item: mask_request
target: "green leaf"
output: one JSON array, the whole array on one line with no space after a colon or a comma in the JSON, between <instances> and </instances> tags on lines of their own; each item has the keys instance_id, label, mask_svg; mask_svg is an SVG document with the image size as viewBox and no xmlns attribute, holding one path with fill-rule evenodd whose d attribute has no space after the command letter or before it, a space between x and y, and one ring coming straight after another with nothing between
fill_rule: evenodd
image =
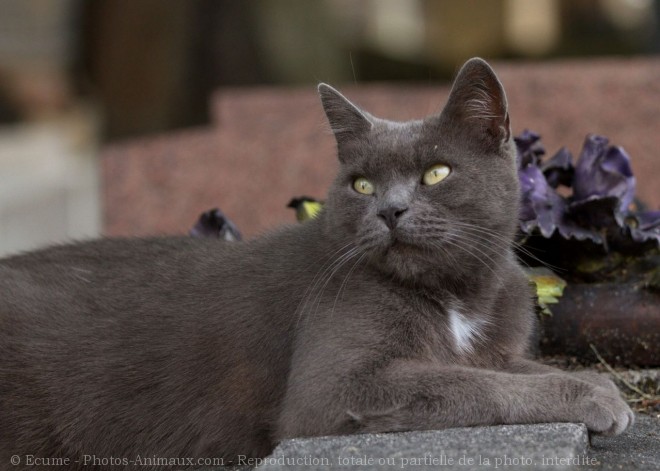
<instances>
[{"instance_id":1,"label":"green leaf","mask_svg":"<svg viewBox=\"0 0 660 471\"><path fill-rule=\"evenodd\" d=\"M299 221L304 221L316 217L321 210L323 206L322 202L314 201L305 201L301 203L301 207L297 214Z\"/></svg>"},{"instance_id":2,"label":"green leaf","mask_svg":"<svg viewBox=\"0 0 660 471\"><path fill-rule=\"evenodd\" d=\"M308 196L294 197L289 203L287 207L294 209L296 213L296 218L300 223L316 217L323 207L323 202L322 202Z\"/></svg>"},{"instance_id":3,"label":"green leaf","mask_svg":"<svg viewBox=\"0 0 660 471\"><path fill-rule=\"evenodd\" d=\"M564 289L567 283L561 278L548 269L543 267L526 268L526 273L530 282L534 284L537 298L537 302L543 314L552 315L548 305L558 303L560 298L563 294Z\"/></svg>"}]
</instances>

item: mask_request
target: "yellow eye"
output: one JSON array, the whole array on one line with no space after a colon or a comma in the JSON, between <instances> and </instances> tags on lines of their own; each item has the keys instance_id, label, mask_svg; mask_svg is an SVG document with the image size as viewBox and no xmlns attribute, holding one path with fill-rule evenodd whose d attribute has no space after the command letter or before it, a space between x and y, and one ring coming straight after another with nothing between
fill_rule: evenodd
<instances>
[{"instance_id":1,"label":"yellow eye","mask_svg":"<svg viewBox=\"0 0 660 471\"><path fill-rule=\"evenodd\" d=\"M447 165L439 164L433 166L423 174L423 183L426 185L434 185L440 182L446 178L450 174L451 170Z\"/></svg>"},{"instance_id":2,"label":"yellow eye","mask_svg":"<svg viewBox=\"0 0 660 471\"><path fill-rule=\"evenodd\" d=\"M370 195L374 193L374 186L367 179L363 177L359 177L354 180L353 184L353 188L359 193L366 195Z\"/></svg>"}]
</instances>

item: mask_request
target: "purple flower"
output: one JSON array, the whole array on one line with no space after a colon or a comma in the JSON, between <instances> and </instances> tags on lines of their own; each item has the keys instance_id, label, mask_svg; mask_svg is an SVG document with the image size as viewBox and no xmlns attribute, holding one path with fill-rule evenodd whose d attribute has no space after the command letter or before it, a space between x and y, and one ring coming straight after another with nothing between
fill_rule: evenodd
<instances>
[{"instance_id":1,"label":"purple flower","mask_svg":"<svg viewBox=\"0 0 660 471\"><path fill-rule=\"evenodd\" d=\"M554 191L539 168L534 165L530 165L519 172L521 187L522 201L520 217L520 223L522 231L530 235L536 227L544 237L549 238L557 231L564 239L590 240L599 244L603 242L602 235L597 231L593 230L591 225L581 225L571 217L568 211L568 204L566 200Z\"/></svg>"},{"instance_id":2,"label":"purple flower","mask_svg":"<svg viewBox=\"0 0 660 471\"><path fill-rule=\"evenodd\" d=\"M540 169L532 163L519 171L522 200L520 219L521 226L524 232L530 233L537 227L545 238L551 237L560 222L565 209L566 203L549 185Z\"/></svg>"},{"instance_id":3,"label":"purple flower","mask_svg":"<svg viewBox=\"0 0 660 471\"><path fill-rule=\"evenodd\" d=\"M542 160L545 151L539 140L539 135L527 130L514 139L517 145L521 194L520 227L525 234L532 234L536 229L547 239L557 233L565 239L589 240L607 246L608 237L616 239L622 236L631 238L636 242L655 241L660 244L660 210L632 215L628 209L633 201L635 189L635 179L632 173L629 157L622 148L608 145L608 140L602 136L588 135L575 167L570 151L562 147L551 159ZM572 189L572 195L564 198L554 190L561 184Z\"/></svg>"},{"instance_id":4,"label":"purple flower","mask_svg":"<svg viewBox=\"0 0 660 471\"><path fill-rule=\"evenodd\" d=\"M549 184L554 188L558 187L559 185L570 186L572 183L574 173L574 169L572 161L572 154L563 146L553 157L544 162L540 167L544 174Z\"/></svg>"},{"instance_id":5,"label":"purple flower","mask_svg":"<svg viewBox=\"0 0 660 471\"><path fill-rule=\"evenodd\" d=\"M538 165L542 157L545 153L545 149L540 142L540 135L532 131L526 129L518 136L514 137L514 141L516 145L518 161L518 168L522 169L531 164Z\"/></svg>"},{"instance_id":6,"label":"purple flower","mask_svg":"<svg viewBox=\"0 0 660 471\"><path fill-rule=\"evenodd\" d=\"M636 214L628 218L627 222L630 229L631 235L634 241L642 243L647 241L654 240L660 245L660 210L655 211L647 211Z\"/></svg>"},{"instance_id":7,"label":"purple flower","mask_svg":"<svg viewBox=\"0 0 660 471\"><path fill-rule=\"evenodd\" d=\"M576 165L573 183L573 201L580 201L608 197L618 199L618 204L615 215L619 225L623 224L623 215L634 198L635 188L635 179L632 173L629 157L621 147L608 146L608 141L604 136L590 135L586 138L583 148Z\"/></svg>"}]
</instances>

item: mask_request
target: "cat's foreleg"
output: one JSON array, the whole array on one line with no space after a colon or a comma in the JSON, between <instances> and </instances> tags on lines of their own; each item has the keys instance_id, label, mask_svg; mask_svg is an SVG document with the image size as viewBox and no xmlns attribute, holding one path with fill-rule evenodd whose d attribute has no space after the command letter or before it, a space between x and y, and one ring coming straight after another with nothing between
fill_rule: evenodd
<instances>
[{"instance_id":1,"label":"cat's foreleg","mask_svg":"<svg viewBox=\"0 0 660 471\"><path fill-rule=\"evenodd\" d=\"M556 422L584 422L590 431L607 434L618 434L625 430L633 420L632 413L616 392L563 373L524 374L457 367L442 367L402 360L382 370L370 383L371 387L362 387L362 397L347 414L351 415L360 431L381 432L444 428L462 426Z\"/></svg>"},{"instance_id":2,"label":"cat's foreleg","mask_svg":"<svg viewBox=\"0 0 660 471\"><path fill-rule=\"evenodd\" d=\"M617 386L611 381L607 375L591 371L586 371L566 372L560 369L531 360L524 358L515 358L510 360L506 365L505 370L513 373L528 374L563 374L575 376L582 380L592 383L598 386L613 390L619 393Z\"/></svg>"}]
</instances>

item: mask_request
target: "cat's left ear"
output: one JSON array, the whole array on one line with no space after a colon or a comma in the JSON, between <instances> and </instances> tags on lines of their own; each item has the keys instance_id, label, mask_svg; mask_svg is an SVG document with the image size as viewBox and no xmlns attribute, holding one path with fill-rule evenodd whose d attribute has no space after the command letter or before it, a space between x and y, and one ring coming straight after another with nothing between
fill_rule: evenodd
<instances>
[{"instance_id":1,"label":"cat's left ear","mask_svg":"<svg viewBox=\"0 0 660 471\"><path fill-rule=\"evenodd\" d=\"M320 83L318 89L324 110L336 139L340 143L345 140L364 134L372 128L373 124L369 114L361 110L334 88L324 83Z\"/></svg>"},{"instance_id":2,"label":"cat's left ear","mask_svg":"<svg viewBox=\"0 0 660 471\"><path fill-rule=\"evenodd\" d=\"M503 87L492 69L487 62L479 58L473 58L466 62L460 70L454 82L447 104L441 116L450 118L451 122L461 127L466 127L488 141L501 144L509 140L511 134L507 100Z\"/></svg>"}]
</instances>

